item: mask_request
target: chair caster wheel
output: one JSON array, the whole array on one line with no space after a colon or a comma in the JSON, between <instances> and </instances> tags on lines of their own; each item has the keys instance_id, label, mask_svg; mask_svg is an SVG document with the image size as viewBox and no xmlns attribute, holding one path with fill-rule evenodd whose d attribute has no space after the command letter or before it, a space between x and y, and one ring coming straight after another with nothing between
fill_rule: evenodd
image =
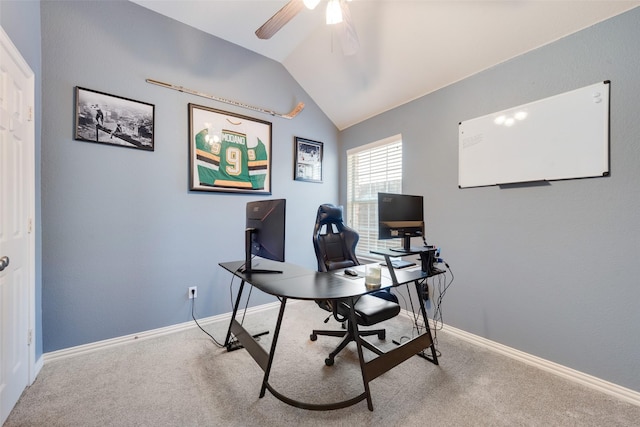
<instances>
[{"instance_id":1,"label":"chair caster wheel","mask_svg":"<svg viewBox=\"0 0 640 427\"><path fill-rule=\"evenodd\" d=\"M384 331L379 333L378 334L378 338L381 340L385 340L386 338L386 331Z\"/></svg>"},{"instance_id":2,"label":"chair caster wheel","mask_svg":"<svg viewBox=\"0 0 640 427\"><path fill-rule=\"evenodd\" d=\"M311 334L310 336L310 340L312 341L316 341L317 339L317 335L315 334Z\"/></svg>"},{"instance_id":3,"label":"chair caster wheel","mask_svg":"<svg viewBox=\"0 0 640 427\"><path fill-rule=\"evenodd\" d=\"M332 358L329 358L325 359L325 365L328 366L332 366L334 363L334 359Z\"/></svg>"}]
</instances>

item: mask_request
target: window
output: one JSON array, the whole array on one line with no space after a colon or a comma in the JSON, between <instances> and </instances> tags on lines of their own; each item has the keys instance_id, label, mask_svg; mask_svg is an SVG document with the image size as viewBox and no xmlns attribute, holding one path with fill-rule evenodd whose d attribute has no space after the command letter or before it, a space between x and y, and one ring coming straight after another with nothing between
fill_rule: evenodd
<instances>
[{"instance_id":1,"label":"window","mask_svg":"<svg viewBox=\"0 0 640 427\"><path fill-rule=\"evenodd\" d=\"M347 223L358 232L360 237L357 249L357 255L370 255L370 250L390 247L398 244L392 240L378 241L377 195L379 192L402 193L402 143L401 134L392 137L356 148L347 151Z\"/></svg>"}]
</instances>

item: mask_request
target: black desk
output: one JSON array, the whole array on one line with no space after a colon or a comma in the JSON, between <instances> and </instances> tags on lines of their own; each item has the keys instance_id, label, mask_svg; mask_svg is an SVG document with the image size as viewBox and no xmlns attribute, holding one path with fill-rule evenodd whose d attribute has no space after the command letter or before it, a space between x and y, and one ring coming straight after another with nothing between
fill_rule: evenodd
<instances>
[{"instance_id":1,"label":"black desk","mask_svg":"<svg viewBox=\"0 0 640 427\"><path fill-rule=\"evenodd\" d=\"M287 299L311 300L346 299L350 307L350 319L357 329L356 315L353 308L358 297L373 291L365 286L363 277L356 279L344 277L340 272L322 273L291 264L259 259L254 259L253 268L280 270L282 274L268 274L260 273L246 274L239 271L245 261L221 262L220 266L242 280L235 302L231 319L224 346L229 344L232 333L265 372L259 397L263 398L267 389L279 400L296 407L313 410L327 410L343 408L366 399L369 410L373 410L369 382L425 349L431 346L431 363L438 364L436 353L429 327L425 327L425 332L414 338L387 352L375 351L379 356L367 362L364 361L362 340L356 332L356 342L364 389L363 393L345 401L327 404L317 404L300 402L282 395L269 384L269 376L274 356ZM268 353L235 318L245 283L248 283L264 292L278 297L281 302L279 313L273 334L271 347ZM397 271L389 275L383 273L381 288L415 283L417 292L419 289L419 281L427 277L424 272L415 271ZM423 300L419 297L421 313L426 326L428 322Z\"/></svg>"}]
</instances>

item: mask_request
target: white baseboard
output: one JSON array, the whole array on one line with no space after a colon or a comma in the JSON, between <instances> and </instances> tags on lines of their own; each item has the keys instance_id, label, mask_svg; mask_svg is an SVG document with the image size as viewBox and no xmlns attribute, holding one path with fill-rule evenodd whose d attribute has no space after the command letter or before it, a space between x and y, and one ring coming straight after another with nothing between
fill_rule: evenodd
<instances>
[{"instance_id":1,"label":"white baseboard","mask_svg":"<svg viewBox=\"0 0 640 427\"><path fill-rule=\"evenodd\" d=\"M635 391L578 371L495 342L444 324L443 331L465 341L488 349L577 383L584 385L590 388L635 405L640 406L640 393ZM185 330L196 327L193 321L186 322L166 327L78 346L52 352L46 353L36 362L36 372L40 371L44 363L76 356L106 348L160 336ZM231 316L231 312L226 314L200 319L199 324L204 325L219 322L228 322ZM247 309L247 314L271 309L279 306L279 301ZM413 320L413 314L403 309L403 314Z\"/></svg>"},{"instance_id":2,"label":"white baseboard","mask_svg":"<svg viewBox=\"0 0 640 427\"><path fill-rule=\"evenodd\" d=\"M44 355L41 355L34 363L32 367L32 371L30 372L29 385L32 385L35 380L40 372L44 365Z\"/></svg>"},{"instance_id":3,"label":"white baseboard","mask_svg":"<svg viewBox=\"0 0 640 427\"><path fill-rule=\"evenodd\" d=\"M446 333L470 343L483 347L542 370L556 375L619 399L640 407L640 393L635 391L564 366L501 344L456 328L444 324L442 330ZM413 319L413 314L407 310L403 310L405 315Z\"/></svg>"},{"instance_id":4,"label":"white baseboard","mask_svg":"<svg viewBox=\"0 0 640 427\"><path fill-rule=\"evenodd\" d=\"M46 353L43 355L44 363L48 363L54 361L84 354L106 348L169 334L197 327L194 322L191 320L186 322L152 330L142 332L114 338ZM218 322L228 322L231 317L231 313L226 313L197 320L200 325L205 325ZM280 306L279 301L250 308L247 309L247 314L268 310Z\"/></svg>"}]
</instances>

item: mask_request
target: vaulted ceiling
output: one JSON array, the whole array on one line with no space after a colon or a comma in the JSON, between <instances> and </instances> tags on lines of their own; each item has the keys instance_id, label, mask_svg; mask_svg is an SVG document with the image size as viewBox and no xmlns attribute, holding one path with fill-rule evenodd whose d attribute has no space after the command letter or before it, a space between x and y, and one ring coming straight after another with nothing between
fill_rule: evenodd
<instances>
[{"instance_id":1,"label":"vaulted ceiling","mask_svg":"<svg viewBox=\"0 0 640 427\"><path fill-rule=\"evenodd\" d=\"M429 93L526 52L549 43L640 5L640 1L589 0L354 0L348 3L361 46L355 55L344 56L335 28L325 25L326 0L322 0L313 11L305 8L270 39L261 41L254 32L289 0L131 0L140 5L280 62L306 91L338 128L342 129Z\"/></svg>"}]
</instances>

